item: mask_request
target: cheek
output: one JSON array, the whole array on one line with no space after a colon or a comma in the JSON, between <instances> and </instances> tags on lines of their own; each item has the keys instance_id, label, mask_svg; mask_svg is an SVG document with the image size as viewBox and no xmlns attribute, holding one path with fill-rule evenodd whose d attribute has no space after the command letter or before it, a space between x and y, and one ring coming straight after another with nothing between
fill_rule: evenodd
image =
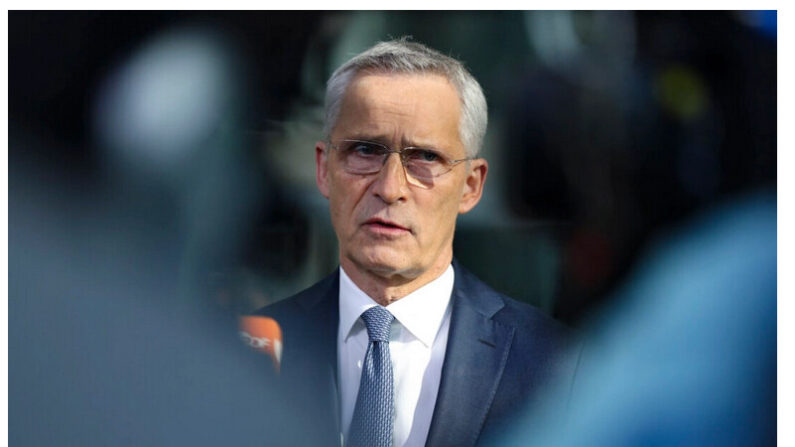
<instances>
[{"instance_id":1,"label":"cheek","mask_svg":"<svg viewBox=\"0 0 795 447\"><path fill-rule=\"evenodd\" d=\"M330 196L330 211L335 228L342 228L351 217L352 212L350 204L346 201L344 195L336 194Z\"/></svg>"},{"instance_id":2,"label":"cheek","mask_svg":"<svg viewBox=\"0 0 795 447\"><path fill-rule=\"evenodd\" d=\"M355 228L357 212L357 205L361 196L357 191L361 188L357 188L358 184L354 182L341 182L340 179L335 179L330 188L329 202L332 224L340 236L351 233Z\"/></svg>"},{"instance_id":3,"label":"cheek","mask_svg":"<svg viewBox=\"0 0 795 447\"><path fill-rule=\"evenodd\" d=\"M458 214L458 211L461 203L463 187L463 181L458 180L453 186L444 196L444 198L438 205L440 217L449 220L455 220Z\"/></svg>"},{"instance_id":4,"label":"cheek","mask_svg":"<svg viewBox=\"0 0 795 447\"><path fill-rule=\"evenodd\" d=\"M453 193L445 195L445 199L435 201L429 204L425 207L424 220L425 227L431 230L429 233L434 235L434 237L442 240L446 239L446 236L452 232L458 215L458 209L460 201L458 196Z\"/></svg>"}]
</instances>

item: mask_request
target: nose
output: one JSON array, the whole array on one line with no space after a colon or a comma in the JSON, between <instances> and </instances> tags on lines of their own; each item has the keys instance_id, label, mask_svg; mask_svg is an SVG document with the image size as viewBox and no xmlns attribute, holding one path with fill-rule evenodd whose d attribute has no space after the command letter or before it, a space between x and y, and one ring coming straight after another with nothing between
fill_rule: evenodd
<instances>
[{"instance_id":1,"label":"nose","mask_svg":"<svg viewBox=\"0 0 795 447\"><path fill-rule=\"evenodd\" d=\"M385 161L384 165L371 186L373 193L387 203L393 203L405 200L408 188L407 175L399 154L391 153Z\"/></svg>"}]
</instances>

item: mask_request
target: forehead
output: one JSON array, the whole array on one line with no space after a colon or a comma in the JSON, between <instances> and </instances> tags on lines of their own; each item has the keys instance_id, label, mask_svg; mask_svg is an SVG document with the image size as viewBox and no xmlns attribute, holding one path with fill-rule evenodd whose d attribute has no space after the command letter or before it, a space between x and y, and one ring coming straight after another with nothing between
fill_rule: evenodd
<instances>
[{"instance_id":1,"label":"forehead","mask_svg":"<svg viewBox=\"0 0 795 447\"><path fill-rule=\"evenodd\" d=\"M460 145L458 130L461 106L457 91L445 76L434 74L360 74L350 83L343 99L337 123L332 134L341 137L375 137L419 144L423 142L450 145Z\"/></svg>"}]
</instances>

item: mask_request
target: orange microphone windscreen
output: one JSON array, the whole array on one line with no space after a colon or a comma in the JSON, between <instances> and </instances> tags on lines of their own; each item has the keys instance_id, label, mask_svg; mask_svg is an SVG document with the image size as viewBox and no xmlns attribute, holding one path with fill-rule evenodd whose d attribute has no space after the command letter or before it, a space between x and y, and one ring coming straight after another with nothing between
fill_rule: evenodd
<instances>
[{"instance_id":1,"label":"orange microphone windscreen","mask_svg":"<svg viewBox=\"0 0 795 447\"><path fill-rule=\"evenodd\" d=\"M268 354L272 358L276 371L279 372L282 350L282 332L278 323L273 319L269 317L257 316L245 316L240 318L240 334L244 343L256 350Z\"/></svg>"}]
</instances>

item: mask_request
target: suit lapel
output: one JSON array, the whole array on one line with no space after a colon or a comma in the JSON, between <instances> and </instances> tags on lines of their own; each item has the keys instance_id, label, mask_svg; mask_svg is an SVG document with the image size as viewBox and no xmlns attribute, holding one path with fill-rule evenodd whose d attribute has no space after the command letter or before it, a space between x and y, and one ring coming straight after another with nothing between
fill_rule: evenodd
<instances>
[{"instance_id":1,"label":"suit lapel","mask_svg":"<svg viewBox=\"0 0 795 447\"><path fill-rule=\"evenodd\" d=\"M438 394L426 446L470 446L475 444L494 398L509 352L515 329L501 324L490 318L504 305L501 299L482 286L479 281L453 261L456 277L452 298L453 304L450 329Z\"/></svg>"}]
</instances>

